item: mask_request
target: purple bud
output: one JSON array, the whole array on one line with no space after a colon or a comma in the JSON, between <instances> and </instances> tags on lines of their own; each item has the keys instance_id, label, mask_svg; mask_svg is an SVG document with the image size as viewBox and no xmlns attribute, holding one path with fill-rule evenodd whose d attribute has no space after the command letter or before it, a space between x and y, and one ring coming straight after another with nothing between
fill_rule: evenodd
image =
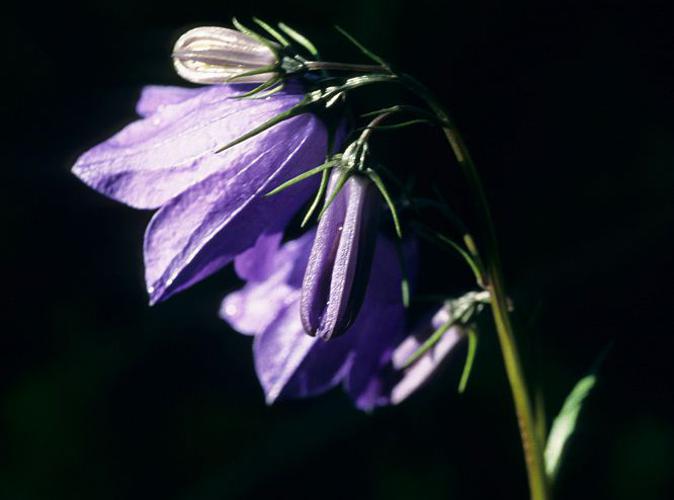
<instances>
[{"instance_id":1,"label":"purple bud","mask_svg":"<svg viewBox=\"0 0 674 500\"><path fill-rule=\"evenodd\" d=\"M331 203L320 220L303 281L300 308L302 322L306 333L327 340L345 332L357 316L367 288L376 239L380 204L376 187L369 179L359 175L352 175ZM328 200L344 171L336 168L332 174L328 191Z\"/></svg>"}]
</instances>

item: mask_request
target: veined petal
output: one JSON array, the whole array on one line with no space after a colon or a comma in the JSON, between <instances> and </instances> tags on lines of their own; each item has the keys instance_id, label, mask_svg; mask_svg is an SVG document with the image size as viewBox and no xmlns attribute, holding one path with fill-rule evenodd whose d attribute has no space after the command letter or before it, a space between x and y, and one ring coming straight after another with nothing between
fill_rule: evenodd
<instances>
[{"instance_id":1,"label":"veined petal","mask_svg":"<svg viewBox=\"0 0 674 500\"><path fill-rule=\"evenodd\" d=\"M238 254L253 246L260 234L280 231L292 216L312 194L319 180L308 180L271 197L264 196L271 188L322 162L326 153L326 135L323 125L313 115L301 115L285 122L285 126L272 128L257 143L255 149L239 156L230 170L213 174L166 203L155 215L147 228L144 246L146 281L152 303L162 300L204 278L228 263Z\"/></svg>"},{"instance_id":2,"label":"veined petal","mask_svg":"<svg viewBox=\"0 0 674 500\"><path fill-rule=\"evenodd\" d=\"M245 155L251 160L260 146L275 129L286 129L290 124L285 122L219 154L214 152L262 123L293 106L302 98L302 94L289 91L278 93L266 99L243 100L231 98L241 93L238 86L227 85L195 90L192 98L172 88L163 92L155 88L139 102L140 111L153 113L131 124L112 137L82 155L73 168L73 173L88 185L103 194L137 208L157 208L187 189L218 171L230 171L230 175L236 174L235 165L241 165L240 158ZM296 128L292 128L292 133L297 133Z\"/></svg>"}]
</instances>

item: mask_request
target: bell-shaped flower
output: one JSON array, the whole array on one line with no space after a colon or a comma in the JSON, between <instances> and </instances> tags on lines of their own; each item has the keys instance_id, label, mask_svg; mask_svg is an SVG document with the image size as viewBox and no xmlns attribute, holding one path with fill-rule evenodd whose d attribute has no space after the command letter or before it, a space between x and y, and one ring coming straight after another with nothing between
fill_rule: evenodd
<instances>
[{"instance_id":1,"label":"bell-shaped flower","mask_svg":"<svg viewBox=\"0 0 674 500\"><path fill-rule=\"evenodd\" d=\"M377 236L370 275L361 310L350 328L339 337L326 342L306 334L300 315L301 286L317 232L313 230L279 247L279 239L260 238L255 247L245 254L237 257L235 266L239 275L248 282L241 290L229 294L222 303L221 315L232 327L243 333L254 336L253 350L256 371L269 405L279 398L292 398L313 396L341 384L360 409L369 410L386 402L381 399L380 374L390 365L393 351L403 338L405 331L405 309L402 302L401 285L402 273L399 255L394 242L384 236ZM416 246L413 241L406 241L403 247L407 270L414 270L416 261Z\"/></svg>"},{"instance_id":2,"label":"bell-shaped flower","mask_svg":"<svg viewBox=\"0 0 674 500\"><path fill-rule=\"evenodd\" d=\"M300 306L301 319L306 332L326 340L341 334L352 324L362 305L369 276L376 239L380 205L379 194L376 187L368 178L356 174L349 176L340 191L333 197L334 190L339 189L340 182L347 173L340 168L335 168L332 174L328 189L328 200L333 198L319 222L303 282Z\"/></svg>"},{"instance_id":3,"label":"bell-shaped flower","mask_svg":"<svg viewBox=\"0 0 674 500\"><path fill-rule=\"evenodd\" d=\"M271 46L263 43L246 34L236 30L221 27L206 26L194 28L183 34L176 42L172 55L177 73L186 80L199 84L216 84L228 83L234 79L241 83L259 83L268 81L276 76L274 70L279 62L278 56Z\"/></svg>"},{"instance_id":4,"label":"bell-shaped flower","mask_svg":"<svg viewBox=\"0 0 674 500\"><path fill-rule=\"evenodd\" d=\"M310 179L271 197L263 196L272 188L323 162L327 152L327 131L321 121L310 113L294 116L222 152L218 151L247 132L297 104L303 96L300 90L288 85L285 90L264 99L240 99L243 90L234 85L189 89L185 88L152 86L144 88L136 110L142 118L82 155L73 168L73 173L89 186L107 196L136 208L156 210L146 230L144 245L145 275L151 303L162 300L213 273L255 244L259 236L279 234L290 219L315 191L318 182Z\"/></svg>"}]
</instances>

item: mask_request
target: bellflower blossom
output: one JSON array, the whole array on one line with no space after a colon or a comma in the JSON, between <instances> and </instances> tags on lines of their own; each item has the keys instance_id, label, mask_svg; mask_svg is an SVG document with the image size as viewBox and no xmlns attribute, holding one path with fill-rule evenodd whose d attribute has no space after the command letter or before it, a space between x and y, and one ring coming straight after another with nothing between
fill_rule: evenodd
<instances>
[{"instance_id":1,"label":"bellflower blossom","mask_svg":"<svg viewBox=\"0 0 674 500\"><path fill-rule=\"evenodd\" d=\"M145 277L151 304L161 301L215 272L254 245L258 237L278 235L293 215L315 191L318 183L310 179L272 197L263 196L273 187L322 162L326 157L327 130L315 115L304 114L288 119L240 144L220 152L221 148L262 123L296 105L303 97L299 89L290 84L282 91L263 99L241 99L242 88L232 85L217 85L203 88L190 88L151 86L144 88L136 109L142 118L82 155L73 167L73 173L89 186L107 196L135 208L156 210L146 230L144 245Z\"/></svg>"},{"instance_id":2,"label":"bellflower blossom","mask_svg":"<svg viewBox=\"0 0 674 500\"><path fill-rule=\"evenodd\" d=\"M380 406L400 403L428 380L464 336L462 327L454 326L430 349L408 366L406 362L440 325L450 317L447 308L443 307L408 334L405 327L405 314L400 291L401 268L394 242L381 235L377 238L370 278L362 309L351 327L342 336L326 341L306 335L299 314L302 281L315 237L315 229L298 238L279 246L280 238L261 238L249 253L236 259L237 273L248 282L242 289L231 293L223 300L220 315L237 331L254 337L253 348L255 369L269 405L281 398L297 398L315 396L341 383L358 408L368 411ZM416 255L415 243L406 242L406 266L414 268Z\"/></svg>"},{"instance_id":3,"label":"bellflower blossom","mask_svg":"<svg viewBox=\"0 0 674 500\"><path fill-rule=\"evenodd\" d=\"M279 238L261 238L255 248L243 256L238 257L235 265L240 276L249 282L240 290L230 294L222 301L221 316L235 329L242 333L254 336L253 349L257 374L269 404L281 397L306 397L319 394L341 383L358 408L369 410L382 403L382 391L378 374L389 362L394 349L404 333L405 312L400 291L401 270L395 244L384 236L379 236L376 243L370 278L361 311L350 328L341 336L326 342L305 332L300 316L301 287L316 231L311 230L299 238L279 246ZM258 263L254 268L250 262Z\"/></svg>"}]
</instances>

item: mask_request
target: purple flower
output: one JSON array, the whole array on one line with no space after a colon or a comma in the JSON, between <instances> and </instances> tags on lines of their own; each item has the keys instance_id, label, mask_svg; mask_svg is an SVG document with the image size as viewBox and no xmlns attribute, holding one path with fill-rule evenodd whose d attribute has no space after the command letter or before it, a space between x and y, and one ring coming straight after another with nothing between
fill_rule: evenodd
<instances>
[{"instance_id":1,"label":"purple flower","mask_svg":"<svg viewBox=\"0 0 674 500\"><path fill-rule=\"evenodd\" d=\"M343 333L355 319L362 304L369 276L376 239L379 210L379 196L373 183L366 178L358 175L351 175L334 199L319 222L303 282L300 304L300 315L306 332L326 340ZM345 173L340 169L334 169L328 189L329 196L337 188L339 181Z\"/></svg>"},{"instance_id":2,"label":"purple flower","mask_svg":"<svg viewBox=\"0 0 674 500\"><path fill-rule=\"evenodd\" d=\"M391 358L395 348L403 338L405 330L405 315L400 288L402 270L394 243L384 236L379 236L376 243L370 276L361 311L350 328L342 336L326 341L305 334L300 315L300 300L302 283L316 231L310 231L298 239L279 246L279 239L261 238L254 249L236 259L236 269L248 282L242 289L227 296L222 304L221 315L233 328L255 337L253 347L256 371L269 404L281 397L305 397L315 395L341 384L359 408L368 410L389 402L382 375L391 364ZM406 254L412 267L415 251L412 247ZM251 261L257 263L256 267L250 266Z\"/></svg>"},{"instance_id":3,"label":"purple flower","mask_svg":"<svg viewBox=\"0 0 674 500\"><path fill-rule=\"evenodd\" d=\"M393 353L392 360L393 375L389 377L390 404L399 404L426 382L441 365L448 355L464 336L463 326L457 325L451 326L438 341L426 352L408 366L405 366L408 361L432 334L444 325L450 318L450 313L446 305L439 309L436 313L422 321L413 332L400 343Z\"/></svg>"},{"instance_id":4,"label":"purple flower","mask_svg":"<svg viewBox=\"0 0 674 500\"><path fill-rule=\"evenodd\" d=\"M464 336L464 328L458 324L447 329L438 342L406 367L408 361L434 332L447 323L453 313L449 303L424 319L409 334L405 330L405 315L400 292L400 263L393 243L382 235L377 239L371 274L362 309L352 326L341 336L326 342L305 334L300 315L300 299L303 276L316 232L312 231L279 247L280 238L261 238L252 250L236 259L237 273L248 282L241 290L229 294L223 301L220 314L236 330L254 337L253 347L255 368L269 405L281 398L307 397L319 394L341 383L358 408L369 411L378 406L399 404L429 380ZM408 269L415 270L416 246L406 241L405 252Z\"/></svg>"},{"instance_id":5,"label":"purple flower","mask_svg":"<svg viewBox=\"0 0 674 500\"><path fill-rule=\"evenodd\" d=\"M265 99L237 99L242 92L237 86L215 86L191 89L175 87L148 86L143 91L136 110L142 118L80 156L72 170L85 183L106 196L140 209L157 209L146 230L144 245L145 275L151 304L160 301L210 275L255 244L259 237L272 238L281 233L287 222L315 191L318 182L312 179L298 184L272 197L264 197L265 193L281 183L324 161L326 155L327 133L322 123L312 114L303 114L287 120L221 153L215 152L245 133L298 103L303 95L292 87Z\"/></svg>"}]
</instances>

